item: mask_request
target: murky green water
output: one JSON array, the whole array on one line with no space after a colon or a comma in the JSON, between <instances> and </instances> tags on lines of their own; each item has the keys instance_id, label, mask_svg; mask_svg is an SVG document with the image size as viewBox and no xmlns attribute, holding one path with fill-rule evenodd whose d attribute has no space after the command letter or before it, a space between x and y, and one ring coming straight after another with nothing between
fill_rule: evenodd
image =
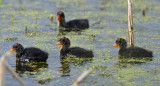
<instances>
[{"instance_id":1,"label":"murky green water","mask_svg":"<svg viewBox=\"0 0 160 86\"><path fill-rule=\"evenodd\" d=\"M13 53L12 57L8 58L8 62L12 67L21 77L28 86L37 86L41 85L52 86L67 86L71 85L75 78L79 76L84 70L91 68L96 68L81 84L81 86L142 86L156 86L160 85L160 58L159 60L160 52L160 13L160 0L131 0L133 3L133 12L135 35L135 45L141 47L148 49L153 51L154 55L153 59L122 59L117 57L118 49L112 47L117 37L122 37L127 39L128 35L127 28L128 28L127 9L127 0L64 0L2 0L0 4L0 45L0 55L2 55L10 49L14 43L18 42L24 45L24 47L34 46L46 51L49 52L49 58L47 63L32 63L24 64L16 63L15 58L15 54ZM76 59L72 59L68 58L62 61L59 56L60 47L55 45L58 38L62 37L64 36L68 37L71 41L71 46L77 46L88 49L93 50L95 58L88 60ZM90 28L86 30L79 32L73 32L61 33L56 27L56 12L63 9L66 15L66 20L69 20L77 18L88 18L90 22ZM19 84L7 71L7 86L15 86ZM29 31L25 35L25 25L27 25ZM143 8L146 11L145 16L142 16L142 12ZM54 16L53 22L50 21L50 15ZM94 33L95 38L90 37ZM36 17L37 19L37 25L36 22Z\"/></svg>"}]
</instances>

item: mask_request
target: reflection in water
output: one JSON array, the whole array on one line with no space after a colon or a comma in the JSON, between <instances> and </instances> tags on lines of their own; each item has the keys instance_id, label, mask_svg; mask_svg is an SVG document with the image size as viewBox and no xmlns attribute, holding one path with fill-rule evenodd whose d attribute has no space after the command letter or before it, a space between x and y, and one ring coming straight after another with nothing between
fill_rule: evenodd
<instances>
[{"instance_id":1,"label":"reflection in water","mask_svg":"<svg viewBox=\"0 0 160 86\"><path fill-rule=\"evenodd\" d=\"M65 59L60 59L60 62L62 66L58 68L60 68L59 72L60 71L62 75L61 74L62 78L64 76L69 76L70 70L69 61L68 61L64 58Z\"/></svg>"},{"instance_id":2,"label":"reflection in water","mask_svg":"<svg viewBox=\"0 0 160 86\"><path fill-rule=\"evenodd\" d=\"M131 66L136 65L138 64L139 66L140 64L152 61L154 59L151 57L146 57L142 58L141 56L141 58L129 57L131 58L121 57L119 55L118 59L118 63L115 65L118 65L118 67L123 68L127 68L129 64L130 65L133 65Z\"/></svg>"},{"instance_id":3,"label":"reflection in water","mask_svg":"<svg viewBox=\"0 0 160 86\"><path fill-rule=\"evenodd\" d=\"M33 77L44 77L39 80L34 80L40 84L45 84L46 82L50 82L50 78L47 78L43 76L41 76L42 74L41 73L47 70L45 69L48 68L48 64L45 62L22 62L16 61L16 72L19 73L19 76L23 76L21 75L23 74L36 75Z\"/></svg>"},{"instance_id":4,"label":"reflection in water","mask_svg":"<svg viewBox=\"0 0 160 86\"><path fill-rule=\"evenodd\" d=\"M73 30L75 32L79 34L77 35L81 35L81 32L85 29L77 29L79 28L72 29L68 29L67 27L67 31L65 28L61 28L60 26L58 36L65 35L67 35L65 34L71 32L71 34Z\"/></svg>"},{"instance_id":5,"label":"reflection in water","mask_svg":"<svg viewBox=\"0 0 160 86\"><path fill-rule=\"evenodd\" d=\"M22 74L26 72L37 72L35 73L41 72L46 68L48 68L48 64L45 62L22 62L16 61L16 72L20 74Z\"/></svg>"},{"instance_id":6,"label":"reflection in water","mask_svg":"<svg viewBox=\"0 0 160 86\"><path fill-rule=\"evenodd\" d=\"M68 57L62 58L64 57L60 57L60 62L62 66L60 67L58 68L60 68L59 72L60 72L62 77L69 76L70 76L70 70L71 72L70 65L73 64L75 66L79 65L83 65L87 63L88 62L90 62L94 59L92 58L72 58Z\"/></svg>"}]
</instances>

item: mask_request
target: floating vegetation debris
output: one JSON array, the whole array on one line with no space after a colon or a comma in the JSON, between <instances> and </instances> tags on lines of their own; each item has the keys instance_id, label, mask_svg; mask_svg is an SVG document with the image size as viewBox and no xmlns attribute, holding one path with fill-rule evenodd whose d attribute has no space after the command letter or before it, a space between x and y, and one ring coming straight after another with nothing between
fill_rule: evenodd
<instances>
[{"instance_id":1,"label":"floating vegetation debris","mask_svg":"<svg viewBox=\"0 0 160 86\"><path fill-rule=\"evenodd\" d=\"M91 39L94 39L95 38L95 34L91 34Z\"/></svg>"},{"instance_id":2,"label":"floating vegetation debris","mask_svg":"<svg viewBox=\"0 0 160 86\"><path fill-rule=\"evenodd\" d=\"M16 37L8 37L4 40L9 41L13 41L19 39Z\"/></svg>"},{"instance_id":3,"label":"floating vegetation debris","mask_svg":"<svg viewBox=\"0 0 160 86\"><path fill-rule=\"evenodd\" d=\"M45 84L46 82L50 82L51 79L49 78L41 80L37 80L38 83L41 84Z\"/></svg>"}]
</instances>

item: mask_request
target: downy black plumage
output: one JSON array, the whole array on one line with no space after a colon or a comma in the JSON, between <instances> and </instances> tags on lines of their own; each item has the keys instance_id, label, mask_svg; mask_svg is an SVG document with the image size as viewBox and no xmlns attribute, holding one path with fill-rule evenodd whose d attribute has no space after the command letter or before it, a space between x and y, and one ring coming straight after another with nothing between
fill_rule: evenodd
<instances>
[{"instance_id":1,"label":"downy black plumage","mask_svg":"<svg viewBox=\"0 0 160 86\"><path fill-rule=\"evenodd\" d=\"M59 11L58 10L57 15L58 26L62 28L65 28L66 31L75 30L80 30L89 28L89 23L88 19L77 19L71 20L67 22L65 20L65 15L63 11Z\"/></svg>"},{"instance_id":2,"label":"downy black plumage","mask_svg":"<svg viewBox=\"0 0 160 86\"><path fill-rule=\"evenodd\" d=\"M15 52L16 52L16 56L18 61L26 61L31 62L29 61L36 62L46 62L48 58L48 53L41 50L41 49L33 47L25 48L20 44L19 43L15 43L11 49L9 50Z\"/></svg>"},{"instance_id":3,"label":"downy black plumage","mask_svg":"<svg viewBox=\"0 0 160 86\"><path fill-rule=\"evenodd\" d=\"M89 50L84 49L79 47L71 47L70 49L70 40L68 38L64 37L62 38L58 41L59 42L55 44L58 45L60 45L62 47L60 51L60 56L63 57L80 57L85 58L90 57L94 57L93 52Z\"/></svg>"},{"instance_id":4,"label":"downy black plumage","mask_svg":"<svg viewBox=\"0 0 160 86\"><path fill-rule=\"evenodd\" d=\"M122 38L118 38L116 41L116 43L112 46L114 47L118 47L119 48L119 52L117 53L121 56L126 57L153 57L152 52L153 51L149 51L145 49L138 47L131 47L127 48L127 44L126 40Z\"/></svg>"}]
</instances>

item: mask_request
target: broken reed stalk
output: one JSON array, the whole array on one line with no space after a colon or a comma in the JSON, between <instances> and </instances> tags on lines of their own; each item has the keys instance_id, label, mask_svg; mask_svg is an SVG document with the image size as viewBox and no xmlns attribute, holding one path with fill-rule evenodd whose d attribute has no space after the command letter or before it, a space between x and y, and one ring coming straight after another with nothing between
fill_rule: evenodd
<instances>
[{"instance_id":1,"label":"broken reed stalk","mask_svg":"<svg viewBox=\"0 0 160 86\"><path fill-rule=\"evenodd\" d=\"M14 15L12 15L12 24L13 26L14 19Z\"/></svg>"},{"instance_id":2,"label":"broken reed stalk","mask_svg":"<svg viewBox=\"0 0 160 86\"><path fill-rule=\"evenodd\" d=\"M50 17L50 21L53 22L53 15L51 13Z\"/></svg>"},{"instance_id":3,"label":"broken reed stalk","mask_svg":"<svg viewBox=\"0 0 160 86\"><path fill-rule=\"evenodd\" d=\"M80 82L82 82L93 70L94 69L90 69L86 71L85 71L75 80L71 86L79 86Z\"/></svg>"},{"instance_id":4,"label":"broken reed stalk","mask_svg":"<svg viewBox=\"0 0 160 86\"><path fill-rule=\"evenodd\" d=\"M38 25L37 23L38 17L35 17L35 25L36 29Z\"/></svg>"},{"instance_id":5,"label":"broken reed stalk","mask_svg":"<svg viewBox=\"0 0 160 86\"><path fill-rule=\"evenodd\" d=\"M27 33L27 24L25 24L25 33Z\"/></svg>"},{"instance_id":6,"label":"broken reed stalk","mask_svg":"<svg viewBox=\"0 0 160 86\"><path fill-rule=\"evenodd\" d=\"M6 62L6 59L9 55L10 57L11 52L10 51L8 52L3 56L1 57L0 62L0 86L6 86L6 69L17 79L22 86L26 86L22 80L11 68Z\"/></svg>"},{"instance_id":7,"label":"broken reed stalk","mask_svg":"<svg viewBox=\"0 0 160 86\"><path fill-rule=\"evenodd\" d=\"M145 9L142 9L142 16L145 16Z\"/></svg>"},{"instance_id":8,"label":"broken reed stalk","mask_svg":"<svg viewBox=\"0 0 160 86\"><path fill-rule=\"evenodd\" d=\"M134 47L134 35L133 28L133 24L132 11L131 5L132 7L132 5L130 0L128 0L128 45L132 47Z\"/></svg>"}]
</instances>

